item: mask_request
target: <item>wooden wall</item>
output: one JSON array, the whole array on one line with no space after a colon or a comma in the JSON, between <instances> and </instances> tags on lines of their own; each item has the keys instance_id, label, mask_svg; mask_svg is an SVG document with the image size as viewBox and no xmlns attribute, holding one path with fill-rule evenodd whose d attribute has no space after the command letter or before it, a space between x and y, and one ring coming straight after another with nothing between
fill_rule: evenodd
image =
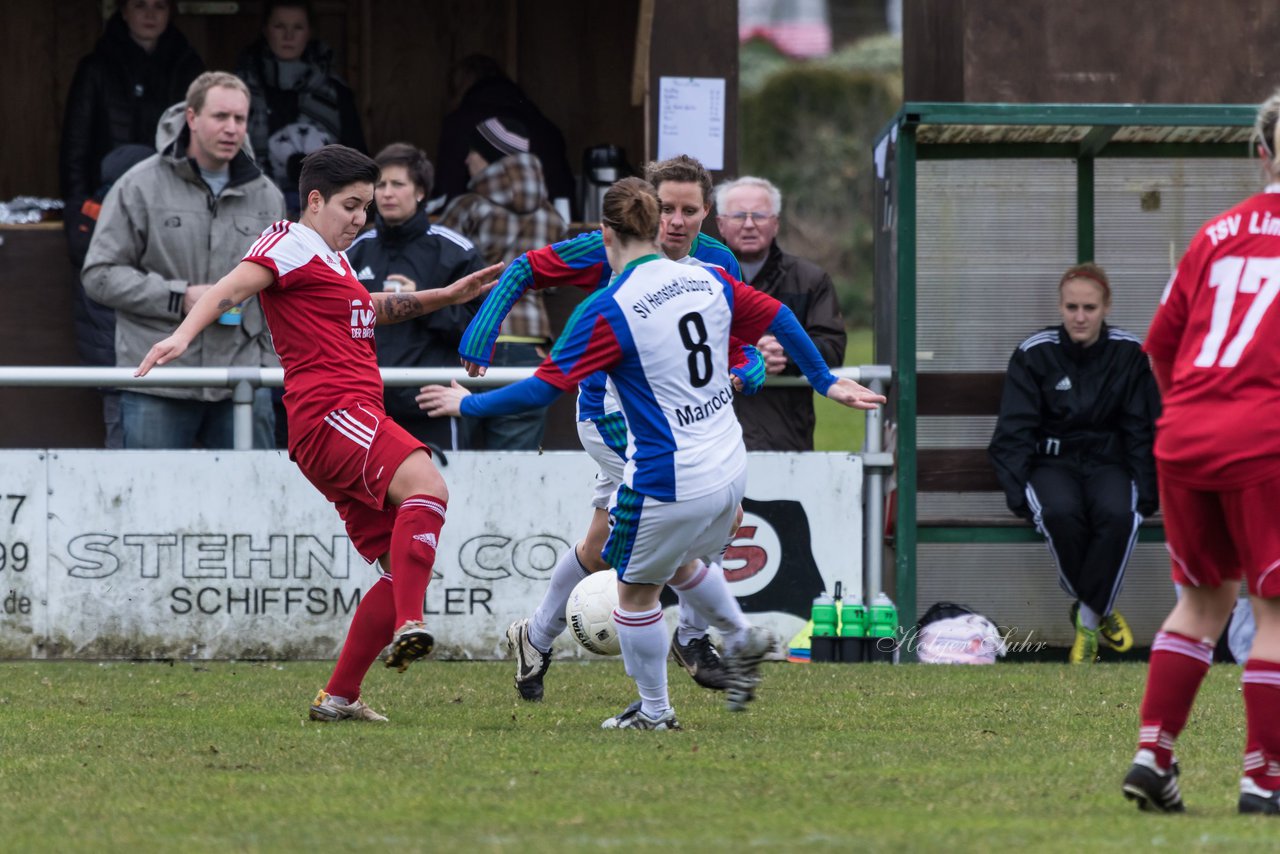
<instances>
[{"instance_id":1,"label":"wooden wall","mask_svg":"<svg viewBox=\"0 0 1280 854\"><path fill-rule=\"evenodd\" d=\"M904 0L904 83L906 100L1041 103L1260 103L1280 82L1280 4L1267 0L1130 0L1118 3L1087 0Z\"/></svg>"},{"instance_id":2,"label":"wooden wall","mask_svg":"<svg viewBox=\"0 0 1280 854\"><path fill-rule=\"evenodd\" d=\"M609 3L578 0L316 0L314 31L335 50L339 65L356 94L371 150L401 139L415 143L435 156L441 119L447 112L446 71L461 57L478 52L493 55L565 134L570 165L578 172L583 148L602 143L620 144L638 166L656 146L642 105L631 102L638 14L643 2L653 6L653 39L643 66L655 85L658 75L727 77L729 93L737 89L736 0L615 0ZM77 61L91 50L101 31L103 0L61 0L55 3L0 3L0 79L4 79L6 114L23 116L24 133L8 132L0 168L0 199L22 195L57 196L57 148L67 92ZM174 20L210 68L233 69L239 52L259 35L261 2L208 4L238 10L233 14L178 14ZM729 98L727 172L737 169L736 99Z\"/></svg>"},{"instance_id":3,"label":"wooden wall","mask_svg":"<svg viewBox=\"0 0 1280 854\"><path fill-rule=\"evenodd\" d=\"M606 4L590 0L314 0L314 33L335 49L339 66L356 95L371 150L401 139L422 146L434 159L441 120L447 112L446 71L460 58L475 52L493 55L565 135L570 166L579 171L583 148L604 143L622 145L637 168L656 151L656 135L643 98L633 102L632 81L637 68L654 93L661 75L726 77L728 93L737 92L737 0L615 0ZM0 78L5 81L3 105L10 120L0 164L0 200L22 195L57 197L57 155L67 91L78 60L90 51L101 33L104 6L113 9L112 0L64 0L33 2L0 0ZM35 305L33 311L12 311L0 331L0 365L74 365L76 361L70 315L71 268L60 229L46 227L0 230L0 293L8 306ZM0 388L0 413L23 413L23 418L0 417L0 447L81 447L99 444L102 430L97 396L92 390ZM233 11L229 14L178 14L175 22L211 68L233 69L239 52L260 34L260 1L203 4ZM576 447L571 399L558 404L546 447ZM737 98L729 97L726 118L726 171L715 175L733 174L737 166ZM637 67L637 22L645 5L652 10L652 35ZM552 316L563 321L579 295L559 294L550 301Z\"/></svg>"}]
</instances>

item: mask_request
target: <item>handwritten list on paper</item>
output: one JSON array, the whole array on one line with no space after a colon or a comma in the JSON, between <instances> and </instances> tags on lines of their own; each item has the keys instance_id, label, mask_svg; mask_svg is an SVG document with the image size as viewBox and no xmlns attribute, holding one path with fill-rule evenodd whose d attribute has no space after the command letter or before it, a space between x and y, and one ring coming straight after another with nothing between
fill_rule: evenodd
<instances>
[{"instance_id":1,"label":"handwritten list on paper","mask_svg":"<svg viewBox=\"0 0 1280 854\"><path fill-rule=\"evenodd\" d=\"M663 160L682 154L696 158L709 170L720 170L724 169L725 105L725 80L721 78L694 78L660 77L658 159Z\"/></svg>"}]
</instances>

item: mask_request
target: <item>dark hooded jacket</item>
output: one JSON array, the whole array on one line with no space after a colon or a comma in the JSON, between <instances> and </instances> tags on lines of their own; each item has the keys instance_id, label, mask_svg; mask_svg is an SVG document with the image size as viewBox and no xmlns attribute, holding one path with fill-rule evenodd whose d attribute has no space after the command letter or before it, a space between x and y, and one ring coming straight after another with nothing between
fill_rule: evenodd
<instances>
[{"instance_id":1,"label":"dark hooded jacket","mask_svg":"<svg viewBox=\"0 0 1280 854\"><path fill-rule=\"evenodd\" d=\"M248 135L258 164L266 175L284 191L292 214L298 210L297 187L302 157L326 144L338 143L365 153L366 145L360 117L352 91L334 71L334 53L325 43L312 39L299 59L305 70L287 89L281 85L280 64L263 38L259 38L238 59L236 73L248 86L251 96Z\"/></svg>"},{"instance_id":2,"label":"dark hooded jacket","mask_svg":"<svg viewBox=\"0 0 1280 854\"><path fill-rule=\"evenodd\" d=\"M509 117L518 120L528 129L530 152L540 160L548 197L575 199L574 178L566 156L566 146L562 132L538 108L513 81L503 78L489 78L478 82L468 89L457 109L445 116L442 122L439 150L436 160L435 194L451 199L466 193L471 179L465 163L470 147L471 133L477 124L495 116Z\"/></svg>"},{"instance_id":3,"label":"dark hooded jacket","mask_svg":"<svg viewBox=\"0 0 1280 854\"><path fill-rule=\"evenodd\" d=\"M79 62L67 97L60 152L60 193L74 211L104 183L100 168L106 154L127 143L153 145L161 116L170 105L185 100L187 86L204 70L204 64L182 34L172 24L162 33L153 52L148 54L134 41L118 11L109 20L93 51Z\"/></svg>"},{"instance_id":4,"label":"dark hooded jacket","mask_svg":"<svg viewBox=\"0 0 1280 854\"><path fill-rule=\"evenodd\" d=\"M88 298L79 276L83 265L102 204L111 185L135 165L154 154L155 148L138 144L128 144L115 149L105 157L102 166L103 183L97 192L83 203L80 209L64 211L64 226L68 239L68 249L75 269L72 306L76 348L83 364L88 366L111 367L116 366L114 337L116 324L114 311Z\"/></svg>"}]
</instances>

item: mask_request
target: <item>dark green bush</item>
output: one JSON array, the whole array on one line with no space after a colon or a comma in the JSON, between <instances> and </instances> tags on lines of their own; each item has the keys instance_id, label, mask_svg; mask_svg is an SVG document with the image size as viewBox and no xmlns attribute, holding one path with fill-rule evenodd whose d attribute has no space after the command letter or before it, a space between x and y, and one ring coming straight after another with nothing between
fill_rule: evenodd
<instances>
[{"instance_id":1,"label":"dark green bush","mask_svg":"<svg viewBox=\"0 0 1280 854\"><path fill-rule=\"evenodd\" d=\"M901 106L901 77L898 71L870 71L847 67L849 60L835 57L822 63L788 64L767 74L757 88L740 94L741 173L758 175L774 182L784 194L780 242L787 251L808 258L828 271L836 285L848 326L870 326L873 259L872 202L874 186L873 148L876 135Z\"/></svg>"}]
</instances>

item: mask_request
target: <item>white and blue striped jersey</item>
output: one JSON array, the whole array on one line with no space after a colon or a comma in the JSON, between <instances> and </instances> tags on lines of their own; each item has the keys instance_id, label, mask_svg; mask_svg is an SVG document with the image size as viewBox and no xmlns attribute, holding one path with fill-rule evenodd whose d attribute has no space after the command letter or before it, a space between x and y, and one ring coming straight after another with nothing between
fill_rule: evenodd
<instances>
[{"instance_id":1,"label":"white and blue striped jersey","mask_svg":"<svg viewBox=\"0 0 1280 854\"><path fill-rule=\"evenodd\" d=\"M718 268L674 262L653 254L630 264L611 284L581 303L537 377L565 391L596 370L606 370L629 428L626 482L634 491L663 501L684 500L705 495L732 481L745 466L745 451L732 405L733 392L729 370L730 335L746 340L756 340L768 330L780 307L775 300L724 275Z\"/></svg>"}]
</instances>

